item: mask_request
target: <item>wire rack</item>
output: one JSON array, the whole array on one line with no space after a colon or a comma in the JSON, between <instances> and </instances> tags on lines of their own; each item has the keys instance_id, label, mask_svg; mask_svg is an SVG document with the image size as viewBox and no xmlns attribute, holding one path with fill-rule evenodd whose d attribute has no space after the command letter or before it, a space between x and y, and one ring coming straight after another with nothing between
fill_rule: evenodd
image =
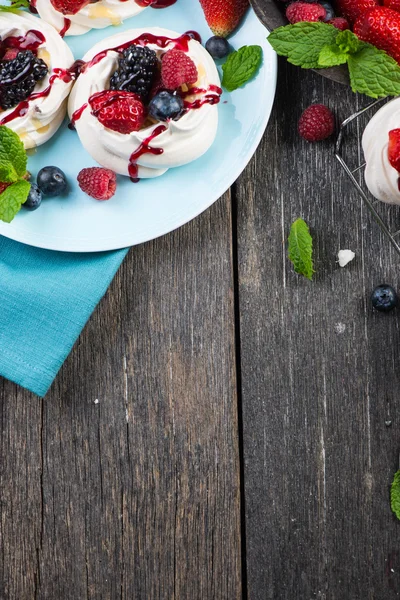
<instances>
[{"instance_id":1,"label":"wire rack","mask_svg":"<svg viewBox=\"0 0 400 600\"><path fill-rule=\"evenodd\" d=\"M342 122L339 132L335 147L335 154L336 158L352 183L385 236L390 242L397 253L400 257L400 247L399 242L395 240L400 237L400 228L392 233L389 226L385 221L386 219L383 214L387 205L377 200L365 189L363 189L362 184L366 187L361 176L366 163L363 162L355 167L349 166L344 157L344 152L349 131L349 127L353 124L360 125L361 118L366 115L370 118L378 107L388 100L386 99L378 99L355 113ZM380 209L380 214L375 206L379 205Z\"/></svg>"}]
</instances>

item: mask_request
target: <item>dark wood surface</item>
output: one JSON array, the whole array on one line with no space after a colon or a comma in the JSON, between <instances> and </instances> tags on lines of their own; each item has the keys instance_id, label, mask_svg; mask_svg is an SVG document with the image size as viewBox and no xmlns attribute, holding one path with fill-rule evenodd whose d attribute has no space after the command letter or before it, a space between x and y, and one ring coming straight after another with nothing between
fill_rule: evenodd
<instances>
[{"instance_id":1,"label":"dark wood surface","mask_svg":"<svg viewBox=\"0 0 400 600\"><path fill-rule=\"evenodd\" d=\"M275 108L262 144L237 185L207 212L175 233L132 250L43 402L4 379L0 382L1 445L0 600L154 600L232 600L242 598L254 600L390 600L400 597L399 526L389 508L389 484L399 461L399 316L372 314L367 298L373 286L386 280L398 286L399 260L380 236L333 160L331 143L308 145L298 138L295 126L302 109L311 102L328 102L341 120L363 102L344 87L281 63ZM309 222L315 241L316 279L311 283L295 275L286 259L285 242L291 222L300 215ZM343 270L334 261L338 249L348 247L356 252L356 260Z\"/></svg>"}]
</instances>

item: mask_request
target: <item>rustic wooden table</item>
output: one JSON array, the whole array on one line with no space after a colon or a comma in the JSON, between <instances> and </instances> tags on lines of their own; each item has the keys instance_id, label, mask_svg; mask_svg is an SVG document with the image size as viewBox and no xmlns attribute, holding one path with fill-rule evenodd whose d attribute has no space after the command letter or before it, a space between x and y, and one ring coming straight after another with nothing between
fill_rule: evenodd
<instances>
[{"instance_id":1,"label":"rustic wooden table","mask_svg":"<svg viewBox=\"0 0 400 600\"><path fill-rule=\"evenodd\" d=\"M367 299L371 289L384 280L398 286L399 260L382 238L332 158L332 143L309 145L299 139L295 127L301 110L312 102L328 101L340 120L355 110L362 101L338 84L281 63L274 113L256 156L232 190L198 219L164 238L132 249L106 296L91 319L47 397L42 401L7 381L1 380L1 461L0 600L157 600L265 599L388 600L400 597L399 525L389 510L389 484L398 464L400 422L399 315L373 314ZM310 223L315 241L316 277L311 283L295 275L286 258L285 242L291 222L300 215ZM338 249L350 247L357 258L343 270L334 261Z\"/></svg>"}]
</instances>

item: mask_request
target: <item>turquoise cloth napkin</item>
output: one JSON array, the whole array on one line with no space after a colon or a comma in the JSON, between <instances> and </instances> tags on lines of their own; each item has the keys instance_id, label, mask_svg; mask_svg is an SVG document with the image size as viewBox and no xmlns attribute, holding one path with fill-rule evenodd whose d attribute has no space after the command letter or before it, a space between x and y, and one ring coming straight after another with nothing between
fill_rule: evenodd
<instances>
[{"instance_id":1,"label":"turquoise cloth napkin","mask_svg":"<svg viewBox=\"0 0 400 600\"><path fill-rule=\"evenodd\" d=\"M15 382L40 396L44 396L93 310L105 292L127 252L127 249L111 252L82 254L73 254L49 251L23 245L0 236L0 375Z\"/></svg>"}]
</instances>

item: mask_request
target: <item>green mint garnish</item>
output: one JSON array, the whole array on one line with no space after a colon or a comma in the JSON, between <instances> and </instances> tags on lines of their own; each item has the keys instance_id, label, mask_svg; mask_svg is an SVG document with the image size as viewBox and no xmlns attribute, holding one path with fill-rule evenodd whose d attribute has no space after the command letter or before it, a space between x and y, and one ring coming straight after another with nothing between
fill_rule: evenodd
<instances>
[{"instance_id":1,"label":"green mint garnish","mask_svg":"<svg viewBox=\"0 0 400 600\"><path fill-rule=\"evenodd\" d=\"M395 473L393 481L391 487L390 495L391 499L391 508L395 515L400 521L400 470Z\"/></svg>"},{"instance_id":2,"label":"green mint garnish","mask_svg":"<svg viewBox=\"0 0 400 600\"><path fill-rule=\"evenodd\" d=\"M338 34L338 30L334 26L323 23L300 22L295 24L280 27L276 29L269 35L268 40L278 55L285 56L288 58L288 62L303 68L319 68L318 59L321 51L324 46L333 44Z\"/></svg>"},{"instance_id":3,"label":"green mint garnish","mask_svg":"<svg viewBox=\"0 0 400 600\"><path fill-rule=\"evenodd\" d=\"M25 8L29 8L29 1L27 0L12 0L10 6L0 5L0 12L5 12L18 13L20 9Z\"/></svg>"},{"instance_id":4,"label":"green mint garnish","mask_svg":"<svg viewBox=\"0 0 400 600\"><path fill-rule=\"evenodd\" d=\"M23 143L15 132L5 126L0 126L0 182L11 184L0 194L0 220L10 223L20 209L22 204L26 201L30 188L30 184L23 178L26 174L27 158Z\"/></svg>"},{"instance_id":5,"label":"green mint garnish","mask_svg":"<svg viewBox=\"0 0 400 600\"><path fill-rule=\"evenodd\" d=\"M293 263L295 272L302 275L311 280L314 272L313 267L313 261L312 257L313 251L313 241L309 231L309 228L303 219L299 218L292 224L288 240L289 244L288 249L288 257L291 261Z\"/></svg>"},{"instance_id":6,"label":"green mint garnish","mask_svg":"<svg viewBox=\"0 0 400 600\"><path fill-rule=\"evenodd\" d=\"M22 205L27 199L31 186L28 181L22 179L7 187L0 195L0 220L10 223L19 211Z\"/></svg>"},{"instance_id":7,"label":"green mint garnish","mask_svg":"<svg viewBox=\"0 0 400 600\"><path fill-rule=\"evenodd\" d=\"M385 52L368 43L360 41L357 36L349 30L339 31L334 26L321 22L311 23L301 22L293 25L289 25L278 28L269 35L268 39L277 53L287 57L289 62L304 68L323 68L336 66L344 64L348 64L351 86L353 91L365 94L373 98L400 95L400 65Z\"/></svg>"},{"instance_id":8,"label":"green mint garnish","mask_svg":"<svg viewBox=\"0 0 400 600\"><path fill-rule=\"evenodd\" d=\"M373 98L378 98L388 96L396 96L400 94L400 68L398 63L391 57L384 52L371 45L369 45L357 53L349 56L348 63L351 86L353 91L362 93Z\"/></svg>"},{"instance_id":9,"label":"green mint garnish","mask_svg":"<svg viewBox=\"0 0 400 600\"><path fill-rule=\"evenodd\" d=\"M262 60L262 47L255 45L250 46L244 46L229 55L224 65L222 65L223 73L222 85L227 91L231 92L242 86L250 80L258 70Z\"/></svg>"}]
</instances>

